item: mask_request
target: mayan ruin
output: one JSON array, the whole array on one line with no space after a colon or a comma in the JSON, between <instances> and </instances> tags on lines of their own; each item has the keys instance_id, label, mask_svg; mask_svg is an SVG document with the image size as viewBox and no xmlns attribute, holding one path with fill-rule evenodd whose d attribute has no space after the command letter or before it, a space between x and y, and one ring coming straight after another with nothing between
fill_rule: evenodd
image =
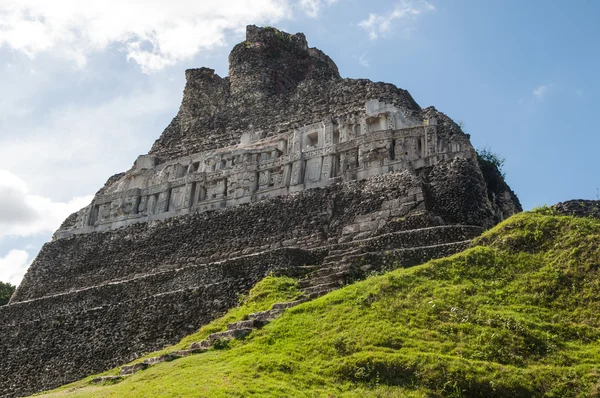
<instances>
[{"instance_id":1,"label":"mayan ruin","mask_svg":"<svg viewBox=\"0 0 600 398\"><path fill-rule=\"evenodd\" d=\"M0 307L3 335L0 343L7 355L0 364L0 396L15 397L50 389L123 364L174 343L237 305L238 299L268 274L300 277L306 300L318 297L393 262L404 268L462 251L482 232L522 210L517 197L495 170L482 170L469 137L451 118L433 107L421 108L407 91L386 83L340 77L336 64L321 51L310 47L304 35L248 25L245 40L234 47L229 57L229 76L221 77L209 68L188 69L180 110L148 152L139 156L128 171L110 177L89 205L66 219L51 241L45 244L7 306Z\"/></svg>"}]
</instances>

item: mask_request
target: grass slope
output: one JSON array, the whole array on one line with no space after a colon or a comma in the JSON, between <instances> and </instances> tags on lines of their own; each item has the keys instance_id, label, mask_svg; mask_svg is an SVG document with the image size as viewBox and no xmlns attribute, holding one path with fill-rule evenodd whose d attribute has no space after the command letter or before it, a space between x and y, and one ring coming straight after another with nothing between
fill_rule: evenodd
<instances>
[{"instance_id":1,"label":"grass slope","mask_svg":"<svg viewBox=\"0 0 600 398\"><path fill-rule=\"evenodd\" d=\"M283 316L241 341L235 341L221 349L157 365L114 385L91 386L84 380L50 393L51 397L241 397L256 396L283 397L542 397L600 397L600 276L600 220L555 216L548 209L512 217L480 237L473 248L451 257L369 278L287 311ZM180 346L196 341L253 311L265 309L273 302L294 298L298 292L290 279L268 278L257 287L241 306L184 340Z\"/></svg>"}]
</instances>

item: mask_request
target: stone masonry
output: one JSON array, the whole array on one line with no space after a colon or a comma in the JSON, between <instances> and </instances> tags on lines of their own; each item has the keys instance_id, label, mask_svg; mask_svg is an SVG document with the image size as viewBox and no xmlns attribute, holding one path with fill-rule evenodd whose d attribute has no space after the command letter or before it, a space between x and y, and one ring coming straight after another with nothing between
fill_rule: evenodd
<instances>
[{"instance_id":1,"label":"stone masonry","mask_svg":"<svg viewBox=\"0 0 600 398\"><path fill-rule=\"evenodd\" d=\"M411 266L463 250L480 232L521 209L519 201L495 169L481 168L469 138L450 118L432 107L421 109L408 92L389 84L342 78L334 62L320 50L310 47L302 33L292 35L273 28L247 27L246 40L232 48L228 77L221 78L208 68L189 69L179 112L150 150L137 158L130 170L110 177L88 206L67 218L36 258L8 305L0 308L0 376L0 397L22 396L58 386L119 365L176 342L237 304L239 297L268 274L300 277L306 301L374 271ZM237 336L239 330L250 333L250 321L214 336ZM124 367L123 376L146 367L142 364L134 368ZM192 353L193 347L155 362Z\"/></svg>"}]
</instances>

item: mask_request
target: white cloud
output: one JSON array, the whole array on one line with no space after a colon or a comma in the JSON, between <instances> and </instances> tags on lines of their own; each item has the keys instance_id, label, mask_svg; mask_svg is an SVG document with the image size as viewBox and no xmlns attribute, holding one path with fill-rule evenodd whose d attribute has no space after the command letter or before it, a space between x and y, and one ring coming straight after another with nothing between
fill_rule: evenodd
<instances>
[{"instance_id":1,"label":"white cloud","mask_svg":"<svg viewBox=\"0 0 600 398\"><path fill-rule=\"evenodd\" d=\"M337 2L339 0L300 0L299 5L307 15L313 18L318 17L324 5L325 6L329 6Z\"/></svg>"},{"instance_id":2,"label":"white cloud","mask_svg":"<svg viewBox=\"0 0 600 398\"><path fill-rule=\"evenodd\" d=\"M3 168L19 176L36 193L66 202L72 197L96 192L111 174L127 170L138 155L147 151L166 125L163 119L169 119L175 114L180 98L180 87L170 87L162 81L152 87L111 98L100 104L91 104L59 106L42 119L29 124L28 120L18 119L6 124L6 131L11 133L0 137L0 156ZM158 115L163 115L160 124L156 124Z\"/></svg>"},{"instance_id":3,"label":"white cloud","mask_svg":"<svg viewBox=\"0 0 600 398\"><path fill-rule=\"evenodd\" d=\"M29 253L23 250L12 250L5 256L0 258L0 281L10 283L14 285L19 285L28 268L32 261L29 258Z\"/></svg>"},{"instance_id":4,"label":"white cloud","mask_svg":"<svg viewBox=\"0 0 600 398\"><path fill-rule=\"evenodd\" d=\"M10 250L6 256L0 258L0 281L10 283L18 286L32 261L29 258L29 253L23 250Z\"/></svg>"},{"instance_id":5,"label":"white cloud","mask_svg":"<svg viewBox=\"0 0 600 398\"><path fill-rule=\"evenodd\" d=\"M403 0L395 4L394 9L384 15L370 13L368 18L359 22L358 25L368 32L370 39L374 40L380 37L385 37L393 29L395 21L413 21L422 14L428 12L435 11L435 7L425 0Z\"/></svg>"},{"instance_id":6,"label":"white cloud","mask_svg":"<svg viewBox=\"0 0 600 398\"><path fill-rule=\"evenodd\" d=\"M49 51L72 60L80 66L85 65L88 56L91 52L105 49L109 45L116 44L125 51L127 58L137 62L145 72L150 72L192 57L201 51L225 44L226 35L230 33L241 34L247 24L272 24L292 17L294 7L292 0L230 0L226 2L214 0L149 0L142 2L131 2L119 0L106 0L93 2L77 0L0 0L0 44L22 52L33 58L40 53ZM310 16L317 16L323 6L331 4L336 0L301 0L299 8Z\"/></svg>"},{"instance_id":7,"label":"white cloud","mask_svg":"<svg viewBox=\"0 0 600 398\"><path fill-rule=\"evenodd\" d=\"M54 232L66 217L90 203L93 196L76 197L66 202L55 202L49 198L33 194L29 190L25 182L17 176L9 171L0 169L0 239L7 236L27 236L45 232ZM15 261L14 255L11 260Z\"/></svg>"},{"instance_id":8,"label":"white cloud","mask_svg":"<svg viewBox=\"0 0 600 398\"><path fill-rule=\"evenodd\" d=\"M370 67L370 62L367 56L368 55L367 51L360 56L358 60L360 65L366 68Z\"/></svg>"},{"instance_id":9,"label":"white cloud","mask_svg":"<svg viewBox=\"0 0 600 398\"><path fill-rule=\"evenodd\" d=\"M532 93L535 98L541 99L545 98L549 90L552 86L551 84L544 84L535 88Z\"/></svg>"}]
</instances>

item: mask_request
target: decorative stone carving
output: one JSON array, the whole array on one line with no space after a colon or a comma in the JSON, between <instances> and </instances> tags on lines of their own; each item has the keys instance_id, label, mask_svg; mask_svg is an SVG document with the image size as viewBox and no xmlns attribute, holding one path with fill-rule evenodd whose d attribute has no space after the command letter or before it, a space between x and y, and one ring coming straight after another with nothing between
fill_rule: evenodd
<instances>
[{"instance_id":1,"label":"decorative stone carving","mask_svg":"<svg viewBox=\"0 0 600 398\"><path fill-rule=\"evenodd\" d=\"M322 158L320 157L315 157L306 161L306 168L307 166L305 182L318 182L321 176L321 172Z\"/></svg>"},{"instance_id":2,"label":"decorative stone carving","mask_svg":"<svg viewBox=\"0 0 600 398\"><path fill-rule=\"evenodd\" d=\"M159 194L156 206L156 212L158 213L162 213L168 210L169 200L169 191L164 191L166 192L162 192Z\"/></svg>"},{"instance_id":3,"label":"decorative stone carving","mask_svg":"<svg viewBox=\"0 0 600 398\"><path fill-rule=\"evenodd\" d=\"M366 178L377 174L434 165L441 159L457 156L475 157L467 138L457 135L442 139L438 138L438 125L432 124L414 123L403 115L403 110L377 100L367 101L364 114L356 111L344 115L328 117L321 122L314 123L269 137L262 133L247 132L239 145L175 159L160 164L156 157L140 157L134 166L135 173L131 177L127 174L114 184L114 188L95 198L94 205L82 210L74 223L76 229L109 225L114 221L145 221L165 212L174 215L192 208L197 212L262 199L266 190L270 196L285 194L295 186L294 190L331 184L333 176L342 181ZM222 201L217 204L209 202L217 199ZM210 203L200 205L204 199ZM340 137L334 139L337 130ZM396 121L403 122L400 127Z\"/></svg>"},{"instance_id":4,"label":"decorative stone carving","mask_svg":"<svg viewBox=\"0 0 600 398\"><path fill-rule=\"evenodd\" d=\"M297 161L293 163L292 168L291 176L290 185L294 186L302 183L302 161Z\"/></svg>"},{"instance_id":5,"label":"decorative stone carving","mask_svg":"<svg viewBox=\"0 0 600 398\"><path fill-rule=\"evenodd\" d=\"M321 176L321 180L326 181L330 178L331 178L332 164L332 156L325 156L323 159L322 165Z\"/></svg>"}]
</instances>

